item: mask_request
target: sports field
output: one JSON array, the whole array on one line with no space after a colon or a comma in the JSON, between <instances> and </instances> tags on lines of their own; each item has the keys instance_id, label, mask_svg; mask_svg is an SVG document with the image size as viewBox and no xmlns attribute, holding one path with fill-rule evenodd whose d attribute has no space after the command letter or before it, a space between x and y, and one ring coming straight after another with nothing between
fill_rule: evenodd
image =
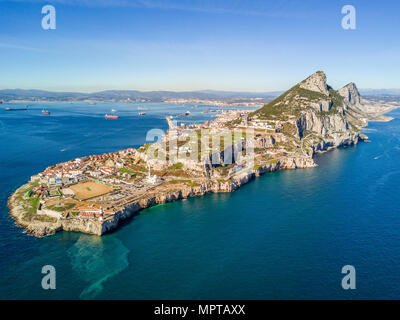
<instances>
[{"instance_id":1,"label":"sports field","mask_svg":"<svg viewBox=\"0 0 400 320\"><path fill-rule=\"evenodd\" d=\"M113 188L104 184L92 181L86 181L69 187L71 188L75 194L75 197L79 200L86 200L100 196L108 193L114 190Z\"/></svg>"}]
</instances>

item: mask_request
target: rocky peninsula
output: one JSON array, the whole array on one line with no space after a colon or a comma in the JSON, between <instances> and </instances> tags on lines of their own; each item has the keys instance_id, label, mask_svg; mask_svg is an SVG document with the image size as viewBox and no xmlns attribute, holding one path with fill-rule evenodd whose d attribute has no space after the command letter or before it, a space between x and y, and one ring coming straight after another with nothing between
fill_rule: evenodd
<instances>
[{"instance_id":1,"label":"rocky peninsula","mask_svg":"<svg viewBox=\"0 0 400 320\"><path fill-rule=\"evenodd\" d=\"M353 145L368 138L359 131L368 125L368 121L379 120L377 116L366 111L355 83L351 83L337 91L328 85L326 76L322 71L318 71L257 111L237 110L221 113L215 121L190 126L178 125L168 116L169 129L159 142L147 144L137 149L131 148L108 154L87 156L52 166L34 176L11 195L8 202L11 215L19 225L32 235L40 237L60 231L77 231L91 234L102 235L118 228L121 222L133 216L143 209L162 203L218 192L232 192L261 175L278 170L316 167L314 155L342 146Z\"/></svg>"}]
</instances>

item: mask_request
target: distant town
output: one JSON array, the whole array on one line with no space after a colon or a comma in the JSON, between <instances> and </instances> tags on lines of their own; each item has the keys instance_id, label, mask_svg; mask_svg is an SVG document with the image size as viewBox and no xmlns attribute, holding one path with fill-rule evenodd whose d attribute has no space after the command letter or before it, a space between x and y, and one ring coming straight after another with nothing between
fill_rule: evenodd
<instances>
[{"instance_id":1,"label":"distant town","mask_svg":"<svg viewBox=\"0 0 400 320\"><path fill-rule=\"evenodd\" d=\"M164 91L155 91L145 92L134 90L109 90L100 92L92 93L55 92L36 90L6 89L0 91L0 103L27 102L85 102L89 103L106 102L135 103L158 102L183 104L181 103L206 104L217 106L234 106L238 105L247 106L255 106L259 107L269 102L281 93L279 92L255 93L251 92L205 91L182 92Z\"/></svg>"}]
</instances>

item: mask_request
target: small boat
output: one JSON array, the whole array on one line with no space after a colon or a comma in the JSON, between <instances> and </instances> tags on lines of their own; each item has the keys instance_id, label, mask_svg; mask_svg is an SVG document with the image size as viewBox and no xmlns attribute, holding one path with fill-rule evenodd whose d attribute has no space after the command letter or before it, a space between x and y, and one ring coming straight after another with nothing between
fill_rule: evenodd
<instances>
[{"instance_id":1,"label":"small boat","mask_svg":"<svg viewBox=\"0 0 400 320\"><path fill-rule=\"evenodd\" d=\"M120 117L116 115L111 115L105 114L105 118L108 119L117 119Z\"/></svg>"},{"instance_id":2,"label":"small boat","mask_svg":"<svg viewBox=\"0 0 400 320\"><path fill-rule=\"evenodd\" d=\"M139 112L139 115L142 116L146 115L146 112Z\"/></svg>"},{"instance_id":3,"label":"small boat","mask_svg":"<svg viewBox=\"0 0 400 320\"><path fill-rule=\"evenodd\" d=\"M191 112L187 111L183 114L186 116L190 115L190 113Z\"/></svg>"},{"instance_id":4,"label":"small boat","mask_svg":"<svg viewBox=\"0 0 400 320\"><path fill-rule=\"evenodd\" d=\"M111 109L111 112L116 112L118 110L114 109Z\"/></svg>"},{"instance_id":5,"label":"small boat","mask_svg":"<svg viewBox=\"0 0 400 320\"><path fill-rule=\"evenodd\" d=\"M50 115L50 111L43 109L42 112L43 115Z\"/></svg>"}]
</instances>

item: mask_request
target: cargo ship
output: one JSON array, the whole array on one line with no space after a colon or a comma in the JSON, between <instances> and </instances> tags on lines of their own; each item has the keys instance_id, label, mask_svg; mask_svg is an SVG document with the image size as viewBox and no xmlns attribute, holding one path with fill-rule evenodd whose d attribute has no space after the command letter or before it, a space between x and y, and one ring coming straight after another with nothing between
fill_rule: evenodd
<instances>
[{"instance_id":1,"label":"cargo ship","mask_svg":"<svg viewBox=\"0 0 400 320\"><path fill-rule=\"evenodd\" d=\"M44 109L40 112L44 115L50 115L50 111Z\"/></svg>"},{"instance_id":2,"label":"cargo ship","mask_svg":"<svg viewBox=\"0 0 400 320\"><path fill-rule=\"evenodd\" d=\"M111 115L105 114L105 118L108 119L117 119L120 117L116 115Z\"/></svg>"},{"instance_id":3,"label":"cargo ship","mask_svg":"<svg viewBox=\"0 0 400 320\"><path fill-rule=\"evenodd\" d=\"M5 111L24 111L28 110L28 109L27 105L26 107L16 108L11 107L7 107L6 106Z\"/></svg>"}]
</instances>

